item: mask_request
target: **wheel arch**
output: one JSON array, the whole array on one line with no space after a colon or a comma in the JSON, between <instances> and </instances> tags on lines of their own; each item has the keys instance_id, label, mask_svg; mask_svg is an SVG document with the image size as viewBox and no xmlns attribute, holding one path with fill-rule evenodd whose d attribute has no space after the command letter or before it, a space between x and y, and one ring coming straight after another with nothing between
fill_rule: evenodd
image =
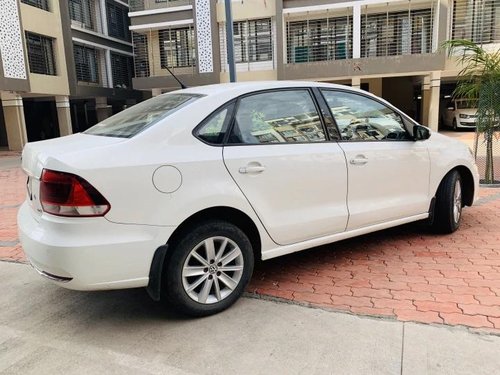
<instances>
[{"instance_id":1,"label":"wheel arch","mask_svg":"<svg viewBox=\"0 0 500 375\"><path fill-rule=\"evenodd\" d=\"M459 174L461 179L461 183L463 200L463 204L467 206L472 206L474 200L475 188L474 178L472 173L470 169L463 165L458 165L449 170L442 178L439 184L436 189L434 197L439 189L439 188L448 174L456 170Z\"/></svg>"},{"instance_id":2,"label":"wheel arch","mask_svg":"<svg viewBox=\"0 0 500 375\"><path fill-rule=\"evenodd\" d=\"M168 263L171 253L168 249L173 247L189 230L193 226L205 221L212 220L223 220L235 225L246 234L252 245L255 259L261 259L261 255L262 243L259 231L253 220L245 213L240 210L231 207L223 206L217 206L204 209L193 214L184 220L176 229L172 234L165 245L161 246L155 251L150 268L149 279L147 290L152 299L156 301L160 301L160 291L162 283L161 278L164 265Z\"/></svg>"}]
</instances>

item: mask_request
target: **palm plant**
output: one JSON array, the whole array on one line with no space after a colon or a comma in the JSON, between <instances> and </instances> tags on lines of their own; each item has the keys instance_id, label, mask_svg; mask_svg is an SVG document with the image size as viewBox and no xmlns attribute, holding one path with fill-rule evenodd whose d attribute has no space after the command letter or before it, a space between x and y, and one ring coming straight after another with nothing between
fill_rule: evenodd
<instances>
[{"instance_id":1,"label":"palm plant","mask_svg":"<svg viewBox=\"0 0 500 375\"><path fill-rule=\"evenodd\" d=\"M500 50L490 52L473 42L468 40L450 40L444 43L444 47L448 49L449 56L458 57L458 62L463 66L458 75L458 81L457 86L453 93L454 98L461 98L473 101L477 101L477 115L476 146L474 151L477 159L477 146L480 135L484 136L483 142L486 144L486 159L483 183L491 184L495 182L495 176L493 148L493 143L496 138L495 132L500 130Z\"/></svg>"}]
</instances>

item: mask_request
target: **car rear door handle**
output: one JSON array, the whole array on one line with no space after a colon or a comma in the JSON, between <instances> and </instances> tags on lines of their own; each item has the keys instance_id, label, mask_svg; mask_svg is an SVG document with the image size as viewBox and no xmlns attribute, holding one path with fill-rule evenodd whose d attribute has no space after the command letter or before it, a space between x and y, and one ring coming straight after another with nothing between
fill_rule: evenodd
<instances>
[{"instance_id":1,"label":"car rear door handle","mask_svg":"<svg viewBox=\"0 0 500 375\"><path fill-rule=\"evenodd\" d=\"M367 158L363 155L357 155L357 156L353 158L350 160L350 164L355 165L363 165L367 163L368 162L368 158Z\"/></svg>"},{"instance_id":2,"label":"car rear door handle","mask_svg":"<svg viewBox=\"0 0 500 375\"><path fill-rule=\"evenodd\" d=\"M265 172L266 167L261 165L248 165L245 167L240 167L239 169L239 173L244 174L258 174L263 172L264 170Z\"/></svg>"}]
</instances>

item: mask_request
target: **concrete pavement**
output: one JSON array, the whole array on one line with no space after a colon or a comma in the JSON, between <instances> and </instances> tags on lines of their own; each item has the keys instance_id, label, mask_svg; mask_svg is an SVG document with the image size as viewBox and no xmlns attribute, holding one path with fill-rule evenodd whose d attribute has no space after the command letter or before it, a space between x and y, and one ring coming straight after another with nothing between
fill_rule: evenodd
<instances>
[{"instance_id":1,"label":"concrete pavement","mask_svg":"<svg viewBox=\"0 0 500 375\"><path fill-rule=\"evenodd\" d=\"M0 374L121 374L125 373L144 374L445 374L494 374L500 367L500 336L472 333L463 328L435 326L371 318L255 299L243 298L232 308L218 315L202 319L188 319L178 316L167 308L150 300L143 289L89 293L70 291L57 287L42 279L27 265L0 262L0 282L3 288L0 297Z\"/></svg>"}]
</instances>

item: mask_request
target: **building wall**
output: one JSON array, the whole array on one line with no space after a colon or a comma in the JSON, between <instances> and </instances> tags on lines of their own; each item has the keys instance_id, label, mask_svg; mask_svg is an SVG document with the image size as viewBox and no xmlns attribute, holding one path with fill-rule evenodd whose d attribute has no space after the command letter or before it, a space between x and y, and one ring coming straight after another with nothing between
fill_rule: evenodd
<instances>
[{"instance_id":1,"label":"building wall","mask_svg":"<svg viewBox=\"0 0 500 375\"><path fill-rule=\"evenodd\" d=\"M63 37L59 0L51 0L49 12L23 3L20 4L23 27L24 31L26 31L54 38L53 46L56 64L56 76L30 73L31 93L36 94L63 95L69 95L69 90L67 68Z\"/></svg>"}]
</instances>

